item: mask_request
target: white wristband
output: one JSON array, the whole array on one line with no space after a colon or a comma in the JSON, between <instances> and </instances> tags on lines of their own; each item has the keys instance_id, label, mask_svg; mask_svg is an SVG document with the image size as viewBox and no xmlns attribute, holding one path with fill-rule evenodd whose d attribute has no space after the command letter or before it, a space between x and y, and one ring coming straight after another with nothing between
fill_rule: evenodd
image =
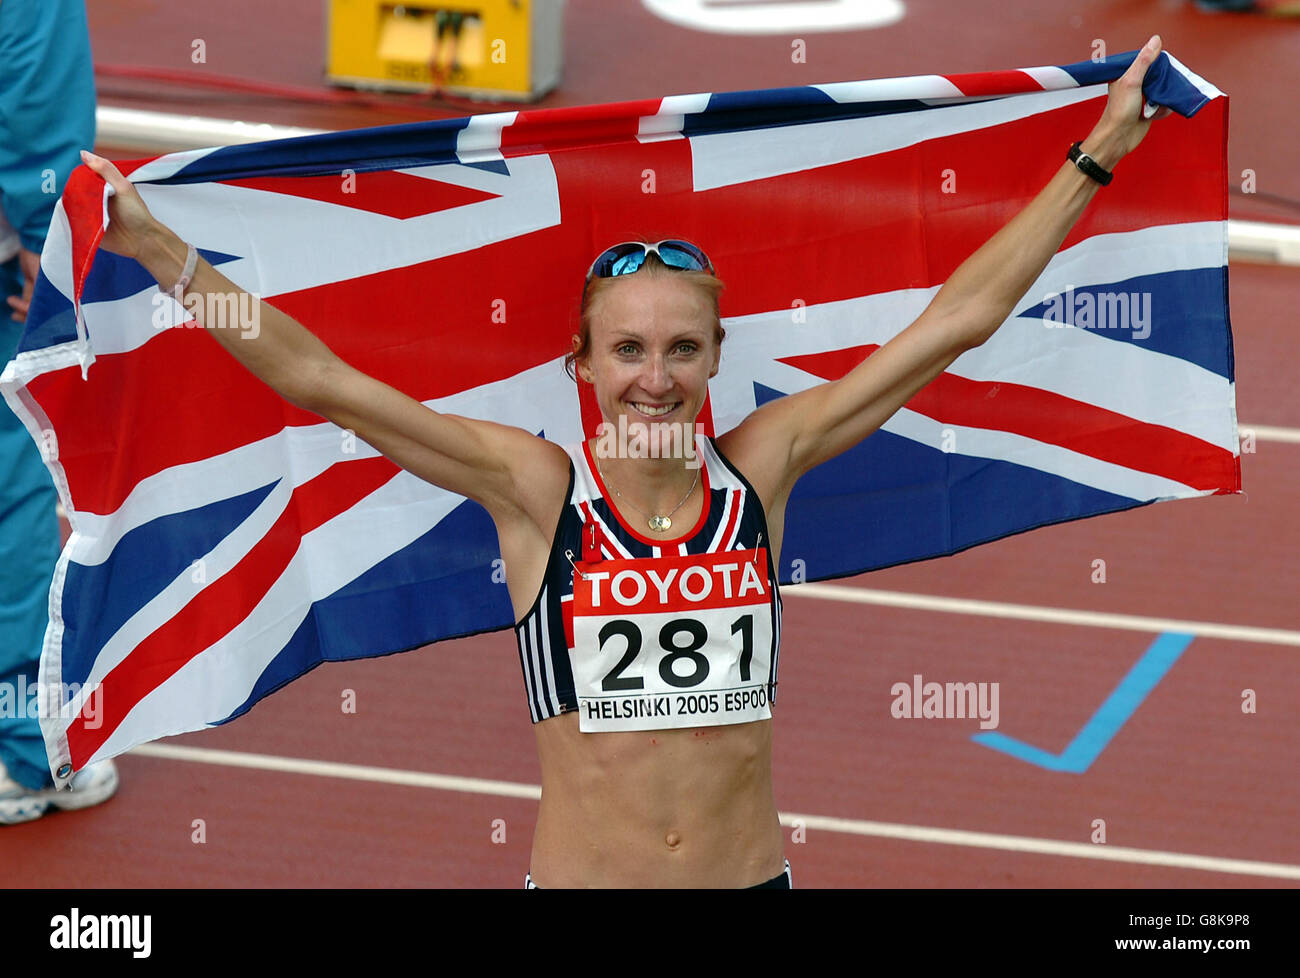
<instances>
[{"instance_id":1,"label":"white wristband","mask_svg":"<svg viewBox=\"0 0 1300 978\"><path fill-rule=\"evenodd\" d=\"M159 284L158 288L163 293L172 295L178 303L183 304L183 296L191 281L196 268L198 257L197 251L192 244L187 244L187 254L185 263L180 276L172 288L168 289Z\"/></svg>"}]
</instances>

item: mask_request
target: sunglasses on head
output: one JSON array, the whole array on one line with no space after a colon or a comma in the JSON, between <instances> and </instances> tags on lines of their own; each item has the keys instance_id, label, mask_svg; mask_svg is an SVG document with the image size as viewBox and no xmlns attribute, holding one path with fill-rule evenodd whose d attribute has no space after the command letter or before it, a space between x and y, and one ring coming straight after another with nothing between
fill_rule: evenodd
<instances>
[{"instance_id":1,"label":"sunglasses on head","mask_svg":"<svg viewBox=\"0 0 1300 978\"><path fill-rule=\"evenodd\" d=\"M713 274L714 270L711 262L702 250L690 242L670 239L651 244L640 242L624 242L613 246L600 254L592 264L586 276L586 284L594 277L605 278L635 273L642 267L650 254L654 254L669 268L684 270L703 271Z\"/></svg>"}]
</instances>

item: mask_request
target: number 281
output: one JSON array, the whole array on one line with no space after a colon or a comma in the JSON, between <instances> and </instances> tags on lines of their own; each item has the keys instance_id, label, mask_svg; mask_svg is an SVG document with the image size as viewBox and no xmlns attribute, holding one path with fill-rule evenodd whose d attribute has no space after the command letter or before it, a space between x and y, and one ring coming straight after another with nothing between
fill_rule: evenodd
<instances>
[{"instance_id":1,"label":"number 281","mask_svg":"<svg viewBox=\"0 0 1300 978\"><path fill-rule=\"evenodd\" d=\"M658 637L660 647L666 652L659 664L659 675L665 683L677 688L689 688L701 684L709 674L709 659L698 650L706 644L708 637L706 626L698 620L684 618L671 620L661 628ZM639 657L643 640L640 628L630 620L620 619L606 623L599 631L598 638L602 652L609 639L622 635L627 645L625 653L614 667L602 680L602 691L613 692L645 688L642 677L626 677L621 674ZM741 635L742 649L739 663L742 681L749 681L753 650L753 615L746 614L731 624L731 635ZM688 675L680 677L674 670L674 663L682 659L690 659L695 669ZM683 635L689 637L686 645L678 645L678 639Z\"/></svg>"}]
</instances>

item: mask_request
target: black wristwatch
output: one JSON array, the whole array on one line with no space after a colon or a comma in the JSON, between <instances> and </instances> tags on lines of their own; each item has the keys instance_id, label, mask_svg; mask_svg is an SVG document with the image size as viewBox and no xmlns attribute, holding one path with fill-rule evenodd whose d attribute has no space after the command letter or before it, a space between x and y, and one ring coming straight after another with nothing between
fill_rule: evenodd
<instances>
[{"instance_id":1,"label":"black wristwatch","mask_svg":"<svg viewBox=\"0 0 1300 978\"><path fill-rule=\"evenodd\" d=\"M1103 186L1109 185L1113 178L1113 173L1104 169L1091 157L1081 150L1081 140L1071 145L1067 155L1068 160L1074 163L1079 170Z\"/></svg>"}]
</instances>

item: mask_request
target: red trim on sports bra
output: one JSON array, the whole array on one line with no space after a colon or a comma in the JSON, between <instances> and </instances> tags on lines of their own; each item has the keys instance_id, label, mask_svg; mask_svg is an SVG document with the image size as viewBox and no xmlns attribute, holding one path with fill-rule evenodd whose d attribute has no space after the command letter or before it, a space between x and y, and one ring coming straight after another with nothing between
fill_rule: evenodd
<instances>
[{"instance_id":1,"label":"red trim on sports bra","mask_svg":"<svg viewBox=\"0 0 1300 978\"><path fill-rule=\"evenodd\" d=\"M710 509L710 492L708 466L701 454L697 452L697 457L701 462L704 499L699 518L695 526L685 534L676 538L651 538L642 534L627 524L612 501L612 494L608 490L592 457L589 441L584 441L582 446L588 469L620 526L638 540L649 545L662 547L683 543L698 534L707 521Z\"/></svg>"},{"instance_id":2,"label":"red trim on sports bra","mask_svg":"<svg viewBox=\"0 0 1300 978\"><path fill-rule=\"evenodd\" d=\"M722 542L722 549L728 549L738 523L742 504L741 497L743 490L739 488L732 489L731 509L726 526L719 538Z\"/></svg>"}]
</instances>

